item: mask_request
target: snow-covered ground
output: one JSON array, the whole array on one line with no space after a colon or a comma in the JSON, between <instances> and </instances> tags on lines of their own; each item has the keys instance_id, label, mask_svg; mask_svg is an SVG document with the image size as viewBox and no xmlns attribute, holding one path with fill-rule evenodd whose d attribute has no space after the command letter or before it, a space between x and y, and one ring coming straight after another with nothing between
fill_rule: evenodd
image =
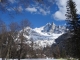
<instances>
[{"instance_id":1,"label":"snow-covered ground","mask_svg":"<svg viewBox=\"0 0 80 60\"><path fill-rule=\"evenodd\" d=\"M49 59L19 59L22 60L68 60L66 59L53 59L47 58ZM17 59L7 59L8 60L19 60ZM0 60L2 60L1 57ZM5 60L6 60L6 59L5 59Z\"/></svg>"}]
</instances>

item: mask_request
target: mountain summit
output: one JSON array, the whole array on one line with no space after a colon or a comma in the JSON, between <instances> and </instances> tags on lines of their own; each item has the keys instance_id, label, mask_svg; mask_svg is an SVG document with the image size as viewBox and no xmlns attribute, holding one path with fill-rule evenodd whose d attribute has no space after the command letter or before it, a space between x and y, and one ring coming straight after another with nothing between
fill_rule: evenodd
<instances>
[{"instance_id":1,"label":"mountain summit","mask_svg":"<svg viewBox=\"0 0 80 60\"><path fill-rule=\"evenodd\" d=\"M24 36L26 38L33 40L34 43L34 48L36 44L37 47L38 46L43 47L50 46L54 43L56 43L55 40L56 39L60 36L66 32L67 32L66 27L64 26L58 26L53 23L47 23L46 25L39 28L35 28L33 29L29 27L27 27L23 30L25 31ZM26 34L27 32L28 34L29 35Z\"/></svg>"},{"instance_id":2,"label":"mountain summit","mask_svg":"<svg viewBox=\"0 0 80 60\"><path fill-rule=\"evenodd\" d=\"M63 26L58 25L60 26L55 25L53 22L51 24L49 23L46 24L43 28L42 32L50 33L54 34L52 33L59 34L67 32L66 28L67 27Z\"/></svg>"}]
</instances>

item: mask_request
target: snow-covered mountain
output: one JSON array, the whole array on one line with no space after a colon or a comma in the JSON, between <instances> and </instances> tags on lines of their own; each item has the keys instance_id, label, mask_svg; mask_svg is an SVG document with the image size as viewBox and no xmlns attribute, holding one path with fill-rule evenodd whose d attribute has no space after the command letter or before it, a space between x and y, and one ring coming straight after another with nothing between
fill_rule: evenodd
<instances>
[{"instance_id":1,"label":"snow-covered mountain","mask_svg":"<svg viewBox=\"0 0 80 60\"><path fill-rule=\"evenodd\" d=\"M29 27L26 27L24 30L24 37L30 39L28 40L32 40L34 44L34 48L36 45L36 48L41 47L51 46L54 42L55 44L55 39L56 39L64 33L67 32L66 27L64 26L58 26L53 23L47 23L46 25L39 28L35 28L33 29ZM30 43L30 41L26 42L29 43Z\"/></svg>"},{"instance_id":2,"label":"snow-covered mountain","mask_svg":"<svg viewBox=\"0 0 80 60\"><path fill-rule=\"evenodd\" d=\"M57 34L64 33L67 31L65 26L59 26L61 25L57 26L53 23L48 23L44 26L43 31L44 32L53 33Z\"/></svg>"}]
</instances>

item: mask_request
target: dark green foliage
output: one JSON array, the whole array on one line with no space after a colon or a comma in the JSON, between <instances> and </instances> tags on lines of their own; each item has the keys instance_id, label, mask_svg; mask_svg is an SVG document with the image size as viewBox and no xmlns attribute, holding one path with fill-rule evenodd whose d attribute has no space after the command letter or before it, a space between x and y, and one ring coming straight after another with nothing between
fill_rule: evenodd
<instances>
[{"instance_id":1,"label":"dark green foliage","mask_svg":"<svg viewBox=\"0 0 80 60\"><path fill-rule=\"evenodd\" d=\"M54 58L60 58L60 52L61 54L58 44L53 44L51 48L52 48L52 53Z\"/></svg>"},{"instance_id":2,"label":"dark green foliage","mask_svg":"<svg viewBox=\"0 0 80 60\"><path fill-rule=\"evenodd\" d=\"M69 29L70 33L72 33L72 37L69 38L66 43L67 54L72 57L77 58L79 58L80 56L80 17L77 13L76 5L74 1L73 3L73 0L69 0L67 3L67 11L66 15L67 19L67 26Z\"/></svg>"}]
</instances>

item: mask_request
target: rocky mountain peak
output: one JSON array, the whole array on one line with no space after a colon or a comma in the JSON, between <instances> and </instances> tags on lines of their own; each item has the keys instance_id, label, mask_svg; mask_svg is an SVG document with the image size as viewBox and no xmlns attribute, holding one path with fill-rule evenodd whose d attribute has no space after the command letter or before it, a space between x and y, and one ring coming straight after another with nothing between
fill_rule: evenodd
<instances>
[{"instance_id":1,"label":"rocky mountain peak","mask_svg":"<svg viewBox=\"0 0 80 60\"><path fill-rule=\"evenodd\" d=\"M62 26L58 25L60 26L55 25L52 21L52 23L47 23L46 25L39 28L34 28L34 29L27 27L29 28L25 28L24 37L29 39L32 38L35 44L37 44L39 46L46 47L47 46L51 46L54 42L55 44L55 39L56 39L67 31L65 26ZM27 34L28 32L28 36ZM34 46L35 48L35 45Z\"/></svg>"},{"instance_id":2,"label":"rocky mountain peak","mask_svg":"<svg viewBox=\"0 0 80 60\"><path fill-rule=\"evenodd\" d=\"M67 32L66 31L66 27L64 26L56 25L52 22L53 23L47 23L44 27L42 31L42 32L53 33L51 34L55 33L58 34Z\"/></svg>"}]
</instances>

